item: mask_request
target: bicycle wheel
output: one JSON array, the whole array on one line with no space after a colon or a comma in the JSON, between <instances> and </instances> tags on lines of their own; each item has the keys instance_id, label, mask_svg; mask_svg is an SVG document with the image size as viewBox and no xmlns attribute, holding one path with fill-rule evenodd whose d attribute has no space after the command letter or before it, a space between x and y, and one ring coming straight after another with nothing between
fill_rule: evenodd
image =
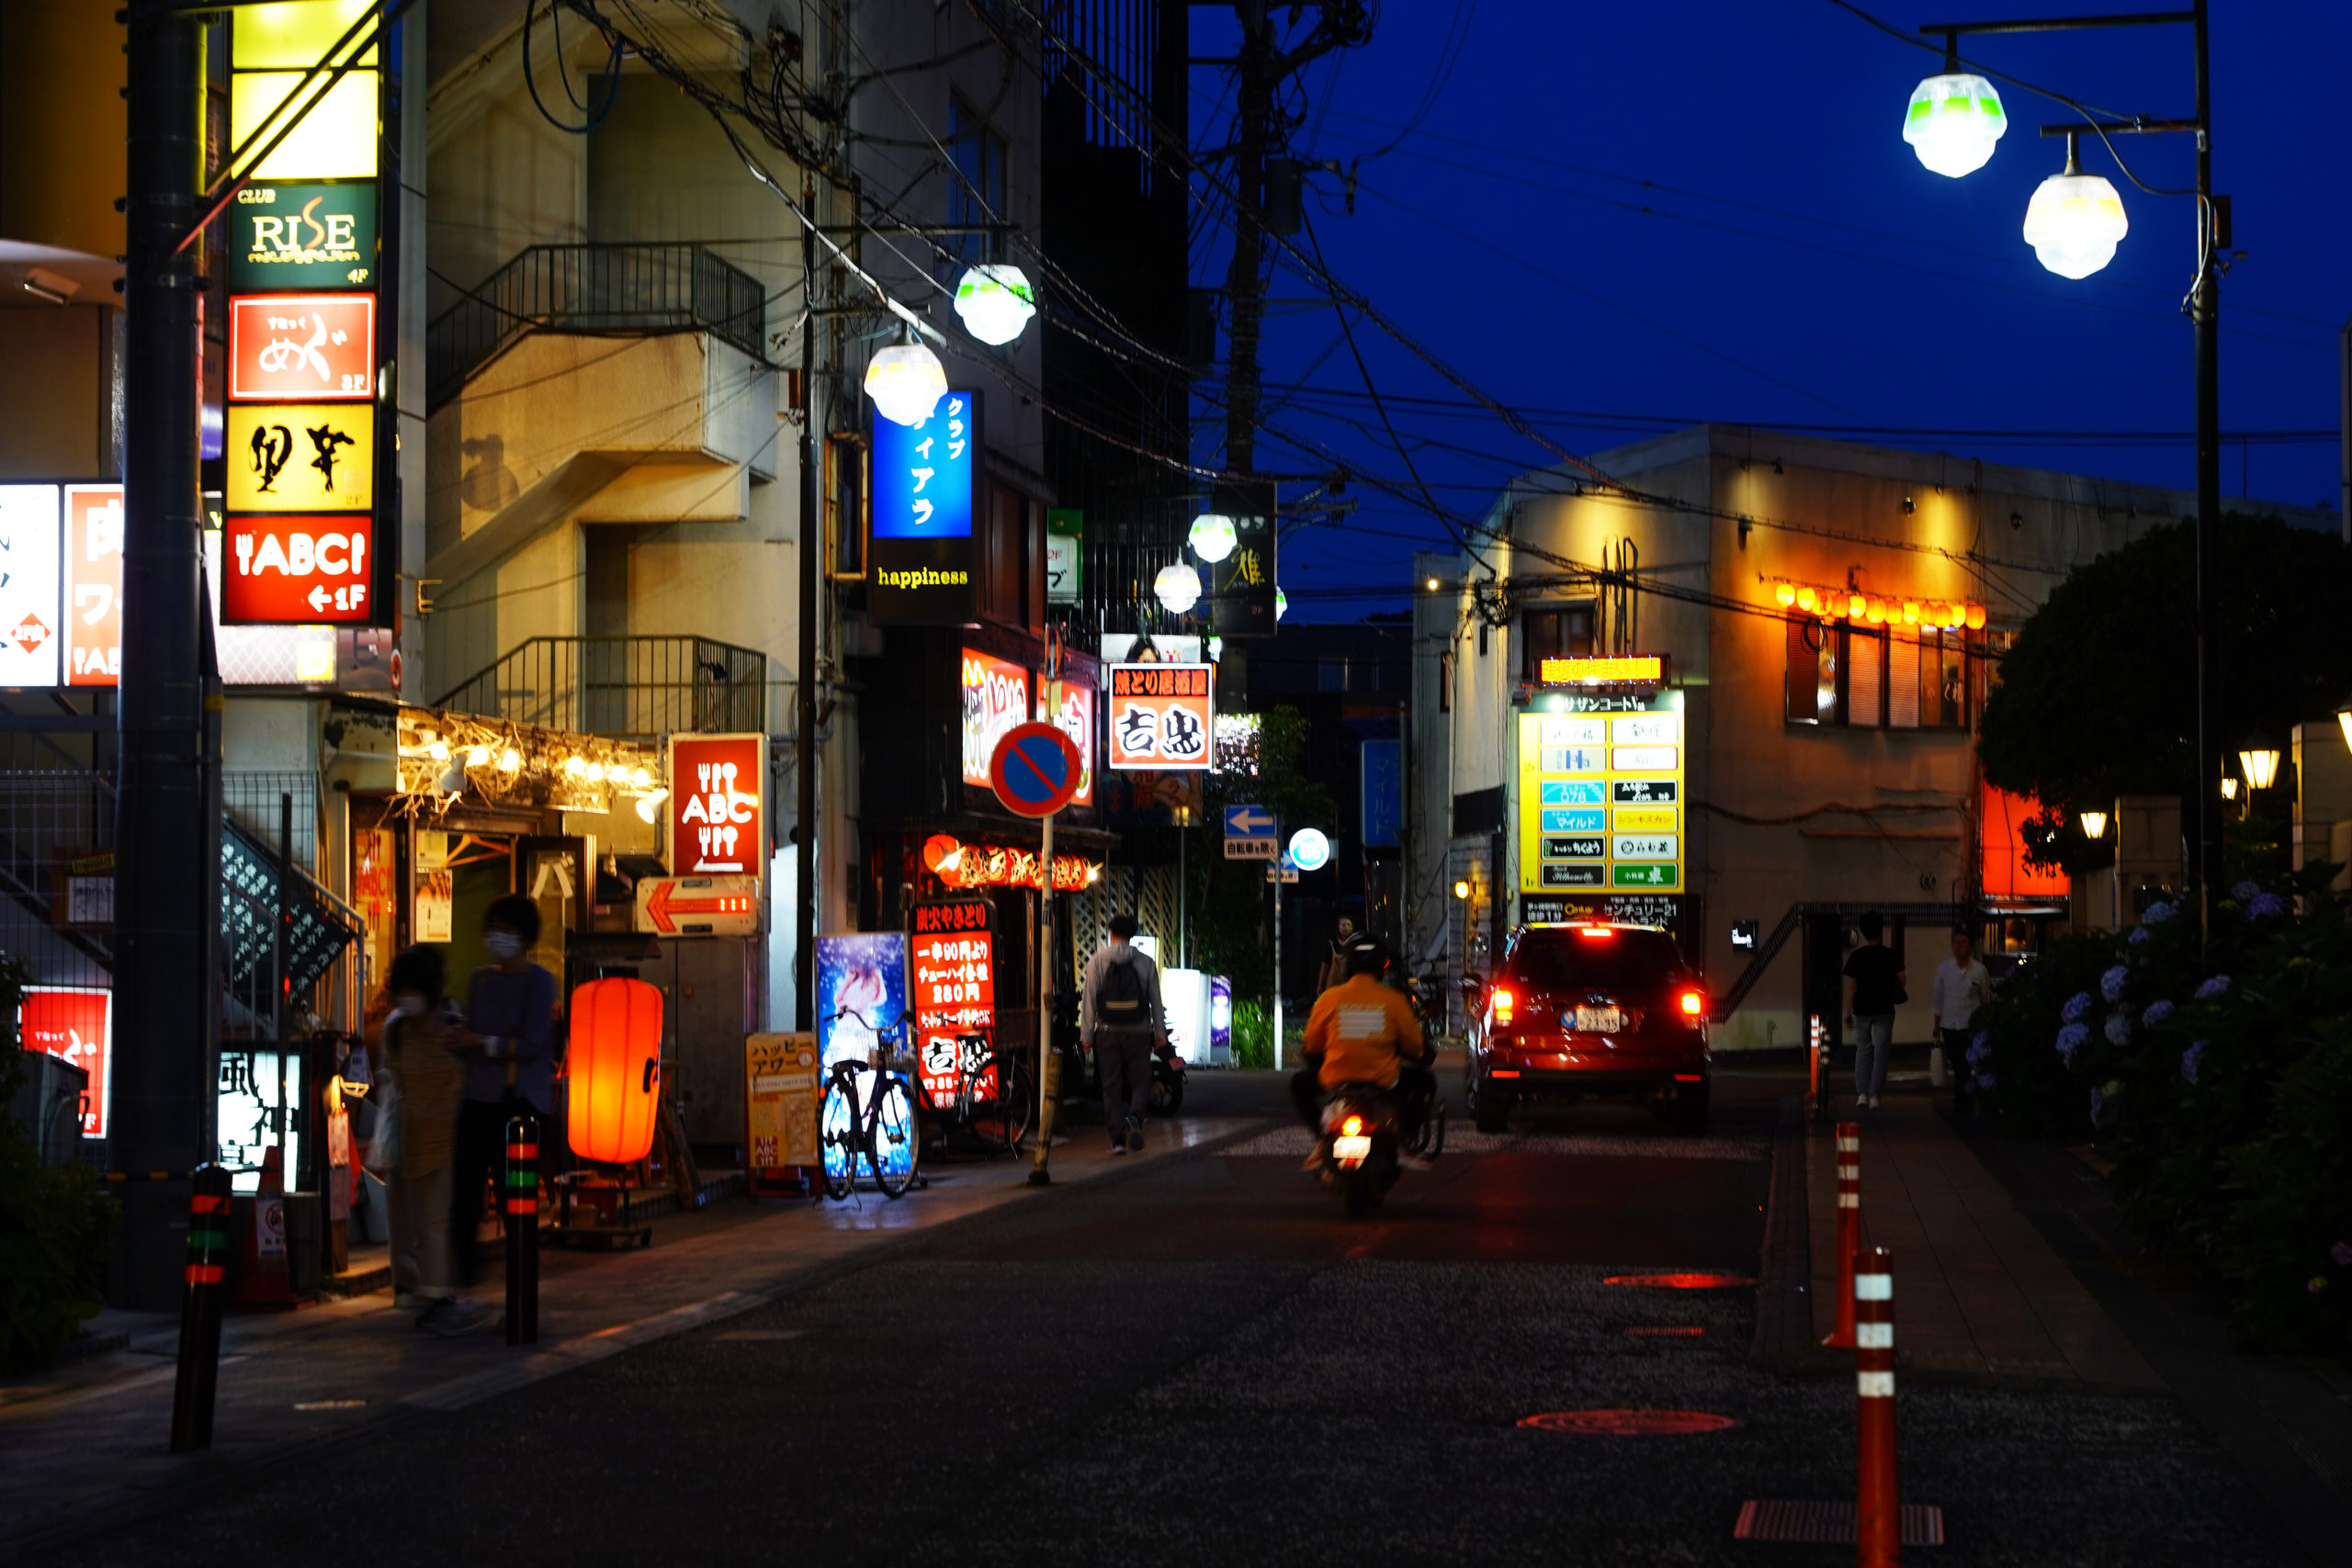
<instances>
[{"instance_id":1,"label":"bicycle wheel","mask_svg":"<svg viewBox=\"0 0 2352 1568\"><path fill-rule=\"evenodd\" d=\"M1036 1108L1036 1095L1034 1077L1022 1056L999 1054L995 1057L997 1096L976 1115L976 1128L991 1149L1017 1155L1034 1122Z\"/></svg>"},{"instance_id":2,"label":"bicycle wheel","mask_svg":"<svg viewBox=\"0 0 2352 1568\"><path fill-rule=\"evenodd\" d=\"M865 1144L867 1160L877 1186L888 1199L899 1198L912 1186L920 1156L920 1135L912 1097L904 1079L890 1075L879 1082Z\"/></svg>"},{"instance_id":3,"label":"bicycle wheel","mask_svg":"<svg viewBox=\"0 0 2352 1568\"><path fill-rule=\"evenodd\" d=\"M854 1187L860 1142L856 1096L848 1077L837 1077L827 1082L820 1106L820 1130L824 1191L833 1201L846 1200Z\"/></svg>"}]
</instances>

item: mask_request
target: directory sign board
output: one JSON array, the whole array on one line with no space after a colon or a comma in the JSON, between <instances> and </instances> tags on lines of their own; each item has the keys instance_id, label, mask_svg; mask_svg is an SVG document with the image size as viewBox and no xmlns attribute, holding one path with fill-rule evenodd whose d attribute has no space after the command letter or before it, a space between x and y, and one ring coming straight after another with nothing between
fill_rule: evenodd
<instances>
[{"instance_id":1,"label":"directory sign board","mask_svg":"<svg viewBox=\"0 0 2352 1568\"><path fill-rule=\"evenodd\" d=\"M876 417L871 443L870 486L869 614L883 624L966 624L973 618L972 568L978 480L978 412L977 393L958 388L942 395L930 417L910 427Z\"/></svg>"},{"instance_id":2,"label":"directory sign board","mask_svg":"<svg viewBox=\"0 0 2352 1568\"><path fill-rule=\"evenodd\" d=\"M228 394L232 401L259 399L370 400L375 396L376 297L373 293L234 296L230 300Z\"/></svg>"},{"instance_id":3,"label":"directory sign board","mask_svg":"<svg viewBox=\"0 0 2352 1568\"><path fill-rule=\"evenodd\" d=\"M283 625L368 624L374 612L370 602L372 516L361 513L340 515L229 515L224 524L224 579L220 585L223 625Z\"/></svg>"},{"instance_id":4,"label":"directory sign board","mask_svg":"<svg viewBox=\"0 0 2352 1568\"><path fill-rule=\"evenodd\" d=\"M1517 718L1520 891L1529 895L1672 894L1685 889L1687 817L1684 718L1676 693L1640 698L1590 698L1575 709L1520 713Z\"/></svg>"},{"instance_id":5,"label":"directory sign board","mask_svg":"<svg viewBox=\"0 0 2352 1568\"><path fill-rule=\"evenodd\" d=\"M373 180L334 183L254 183L238 189L227 224L228 279L232 294L266 290L368 288L373 284L377 261L377 186Z\"/></svg>"},{"instance_id":6,"label":"directory sign board","mask_svg":"<svg viewBox=\"0 0 2352 1568\"><path fill-rule=\"evenodd\" d=\"M230 404L225 414L225 505L227 512L366 511L373 504L376 411L370 403L260 404Z\"/></svg>"}]
</instances>

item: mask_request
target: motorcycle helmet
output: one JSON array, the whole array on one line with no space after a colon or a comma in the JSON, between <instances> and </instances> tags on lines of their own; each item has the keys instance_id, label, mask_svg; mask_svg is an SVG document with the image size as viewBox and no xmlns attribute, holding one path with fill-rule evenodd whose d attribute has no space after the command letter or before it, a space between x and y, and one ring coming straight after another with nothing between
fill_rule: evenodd
<instances>
[{"instance_id":1,"label":"motorcycle helmet","mask_svg":"<svg viewBox=\"0 0 2352 1568\"><path fill-rule=\"evenodd\" d=\"M1385 943L1371 932L1363 932L1349 938L1341 950L1345 962L1345 972L1350 977L1367 974L1378 978L1384 976L1391 962L1391 955Z\"/></svg>"}]
</instances>

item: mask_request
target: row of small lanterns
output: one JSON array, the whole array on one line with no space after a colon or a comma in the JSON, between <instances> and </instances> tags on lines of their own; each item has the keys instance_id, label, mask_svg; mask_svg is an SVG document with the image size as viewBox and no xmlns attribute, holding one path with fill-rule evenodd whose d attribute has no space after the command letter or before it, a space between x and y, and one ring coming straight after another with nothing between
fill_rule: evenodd
<instances>
[{"instance_id":1,"label":"row of small lanterns","mask_svg":"<svg viewBox=\"0 0 2352 1568\"><path fill-rule=\"evenodd\" d=\"M1794 609L1829 622L1839 618L1872 626L1889 624L1934 627L1981 629L1987 624L1987 607L1976 602L1927 600L1872 595L1846 589L1824 589L1778 579L1772 587L1775 603L1783 609Z\"/></svg>"}]
</instances>

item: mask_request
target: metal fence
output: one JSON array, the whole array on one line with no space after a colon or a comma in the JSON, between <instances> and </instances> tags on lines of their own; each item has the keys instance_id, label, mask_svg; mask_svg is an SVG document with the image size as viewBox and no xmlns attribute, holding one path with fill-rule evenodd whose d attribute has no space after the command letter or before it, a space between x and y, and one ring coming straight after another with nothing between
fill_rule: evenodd
<instances>
[{"instance_id":1,"label":"metal fence","mask_svg":"<svg viewBox=\"0 0 2352 1568\"><path fill-rule=\"evenodd\" d=\"M671 733L765 731L766 658L757 651L705 638L679 637L585 637L531 638L434 703L435 706L549 728L653 744Z\"/></svg>"},{"instance_id":2,"label":"metal fence","mask_svg":"<svg viewBox=\"0 0 2352 1568\"><path fill-rule=\"evenodd\" d=\"M0 950L26 965L32 984L104 987L110 983L112 958L112 853L115 842L115 789L111 779L96 773L61 768L0 772Z\"/></svg>"},{"instance_id":3,"label":"metal fence","mask_svg":"<svg viewBox=\"0 0 2352 1568\"><path fill-rule=\"evenodd\" d=\"M426 330L427 407L435 410L456 396L471 375L516 339L528 333L639 333L705 330L758 359L765 360L764 294L757 280L698 244L646 243L540 245L527 248L429 323Z\"/></svg>"}]
</instances>

